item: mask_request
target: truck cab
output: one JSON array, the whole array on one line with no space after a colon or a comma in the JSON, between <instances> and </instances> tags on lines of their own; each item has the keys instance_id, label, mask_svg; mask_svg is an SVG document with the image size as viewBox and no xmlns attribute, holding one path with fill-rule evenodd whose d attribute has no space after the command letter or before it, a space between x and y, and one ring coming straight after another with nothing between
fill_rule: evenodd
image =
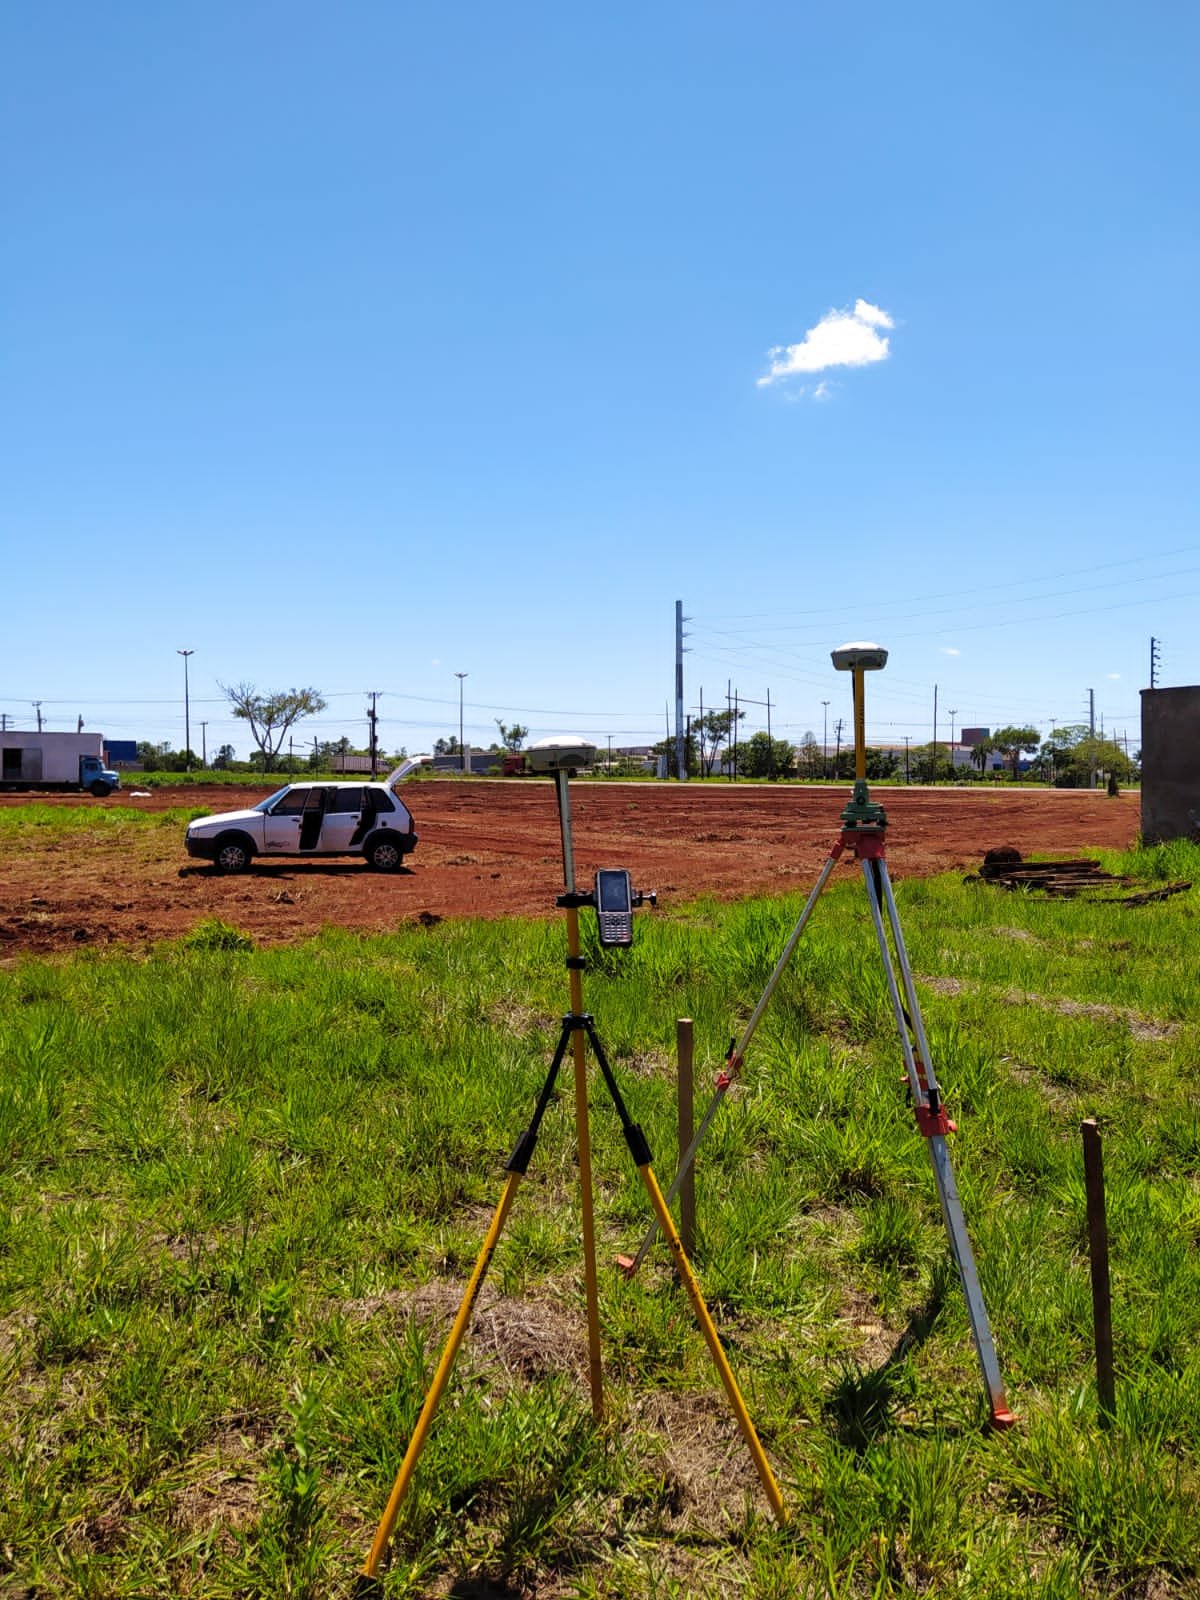
<instances>
[{"instance_id":1,"label":"truck cab","mask_svg":"<svg viewBox=\"0 0 1200 1600\"><path fill-rule=\"evenodd\" d=\"M95 797L102 798L120 788L120 774L107 768L98 757L91 755L80 756L79 779L80 787L87 790Z\"/></svg>"}]
</instances>

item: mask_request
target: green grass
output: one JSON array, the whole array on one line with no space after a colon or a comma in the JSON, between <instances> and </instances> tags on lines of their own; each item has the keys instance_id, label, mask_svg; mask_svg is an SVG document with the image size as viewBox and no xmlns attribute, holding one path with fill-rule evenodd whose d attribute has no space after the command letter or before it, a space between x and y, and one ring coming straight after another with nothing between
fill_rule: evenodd
<instances>
[{"instance_id":1,"label":"green grass","mask_svg":"<svg viewBox=\"0 0 1200 1600\"><path fill-rule=\"evenodd\" d=\"M656 1252L633 1283L608 1268L612 1250L636 1247L649 1212L598 1077L591 1092L608 1416L596 1429L587 1399L570 1081L552 1107L397 1529L386 1593L578 1596L1172 1596L1200 1586L1200 1001L1194 979L1200 889L1145 908L1046 900L946 878L896 885L935 1060L958 1129L953 1156L1018 1429L992 1437L924 1145L913 1127L861 886L845 873L816 912L700 1157L698 1273L794 1518L787 1531L773 1526L683 1297ZM92 953L0 971L0 1591L53 1597L349 1595L551 1053L566 997L559 923L446 923L368 939L333 930L300 947L259 950L238 929L212 921L144 958ZM674 1018L695 1018L701 1103L730 1036L743 1025L799 911L800 900L666 908L640 917L633 951L590 953L584 989L634 1117L647 1128L664 1188L672 1173ZM1096 1115L1105 1134L1119 1376L1117 1419L1102 1429L1094 1401L1079 1122ZM1138 852L1140 874L1200 878L1200 851Z\"/></svg>"},{"instance_id":2,"label":"green grass","mask_svg":"<svg viewBox=\"0 0 1200 1600\"><path fill-rule=\"evenodd\" d=\"M207 808L173 807L164 810L144 811L135 806L117 805L92 807L33 802L9 807L0 807L0 839L13 845L32 844L49 836L61 837L120 836L134 830L174 830L207 813Z\"/></svg>"}]
</instances>

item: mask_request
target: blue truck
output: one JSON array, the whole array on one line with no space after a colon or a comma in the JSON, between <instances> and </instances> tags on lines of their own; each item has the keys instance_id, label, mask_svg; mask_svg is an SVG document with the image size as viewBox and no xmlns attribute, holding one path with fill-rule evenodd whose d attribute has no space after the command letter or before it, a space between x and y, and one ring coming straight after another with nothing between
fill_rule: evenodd
<instances>
[{"instance_id":1,"label":"blue truck","mask_svg":"<svg viewBox=\"0 0 1200 1600\"><path fill-rule=\"evenodd\" d=\"M0 732L0 792L21 791L85 791L101 799L120 788L120 774L106 767L102 735L98 733L11 731Z\"/></svg>"}]
</instances>

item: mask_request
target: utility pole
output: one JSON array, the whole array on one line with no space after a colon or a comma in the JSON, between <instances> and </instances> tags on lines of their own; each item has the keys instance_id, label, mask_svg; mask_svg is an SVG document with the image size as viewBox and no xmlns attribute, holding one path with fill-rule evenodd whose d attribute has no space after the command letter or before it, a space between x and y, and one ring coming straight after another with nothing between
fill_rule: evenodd
<instances>
[{"instance_id":1,"label":"utility pole","mask_svg":"<svg viewBox=\"0 0 1200 1600\"><path fill-rule=\"evenodd\" d=\"M37 724L37 731L40 733L43 729L43 719L41 709L42 701L34 701L32 704L36 714Z\"/></svg>"},{"instance_id":2,"label":"utility pole","mask_svg":"<svg viewBox=\"0 0 1200 1600\"><path fill-rule=\"evenodd\" d=\"M1094 689L1089 689L1089 734L1094 746L1095 734L1095 704ZM1096 766L1093 752L1090 763L1089 780L1089 788L1095 789L1096 783Z\"/></svg>"},{"instance_id":3,"label":"utility pole","mask_svg":"<svg viewBox=\"0 0 1200 1600\"><path fill-rule=\"evenodd\" d=\"M1150 642L1150 686L1152 690L1157 688L1157 676L1160 663L1160 641L1152 636Z\"/></svg>"},{"instance_id":4,"label":"utility pole","mask_svg":"<svg viewBox=\"0 0 1200 1600\"><path fill-rule=\"evenodd\" d=\"M733 717L733 707L732 684L731 679L727 679L727 713L728 723L726 744L727 774L729 781L733 781L733 767L730 758L734 726Z\"/></svg>"},{"instance_id":5,"label":"utility pole","mask_svg":"<svg viewBox=\"0 0 1200 1600\"><path fill-rule=\"evenodd\" d=\"M372 780L376 780L378 773L377 748L377 716L376 705L378 691L370 691L371 704L368 714L370 729L370 740L369 744Z\"/></svg>"},{"instance_id":6,"label":"utility pole","mask_svg":"<svg viewBox=\"0 0 1200 1600\"><path fill-rule=\"evenodd\" d=\"M676 775L678 780L687 781L686 748L684 722L683 666L684 640L682 599L675 602L675 630L676 638L675 661L675 733Z\"/></svg>"},{"instance_id":7,"label":"utility pole","mask_svg":"<svg viewBox=\"0 0 1200 1600\"><path fill-rule=\"evenodd\" d=\"M202 733L202 768L207 768L206 745L206 730L207 724L206 720L202 720L200 724Z\"/></svg>"},{"instance_id":8,"label":"utility pole","mask_svg":"<svg viewBox=\"0 0 1200 1600\"><path fill-rule=\"evenodd\" d=\"M822 766L822 779L828 779L828 755L827 744L829 700L822 700L823 712Z\"/></svg>"},{"instance_id":9,"label":"utility pole","mask_svg":"<svg viewBox=\"0 0 1200 1600\"><path fill-rule=\"evenodd\" d=\"M949 715L951 723L949 753L949 757L952 770L955 768L955 752L954 729L954 722L956 715L956 708L949 709Z\"/></svg>"},{"instance_id":10,"label":"utility pole","mask_svg":"<svg viewBox=\"0 0 1200 1600\"><path fill-rule=\"evenodd\" d=\"M931 782L936 784L937 780L936 762L937 758L937 734L938 712L938 684L934 685L933 716L933 739L931 751Z\"/></svg>"},{"instance_id":11,"label":"utility pole","mask_svg":"<svg viewBox=\"0 0 1200 1600\"><path fill-rule=\"evenodd\" d=\"M8 731L8 728L10 717L8 713L0 713L0 732Z\"/></svg>"},{"instance_id":12,"label":"utility pole","mask_svg":"<svg viewBox=\"0 0 1200 1600\"><path fill-rule=\"evenodd\" d=\"M767 690L766 706L769 761L769 781L775 781L776 777L774 748L772 736L770 687Z\"/></svg>"},{"instance_id":13,"label":"utility pole","mask_svg":"<svg viewBox=\"0 0 1200 1600\"><path fill-rule=\"evenodd\" d=\"M184 663L185 689L185 766L187 773L191 771L189 684L188 679L188 668L190 655L194 653L194 649L181 649L176 652L183 657Z\"/></svg>"},{"instance_id":14,"label":"utility pole","mask_svg":"<svg viewBox=\"0 0 1200 1600\"><path fill-rule=\"evenodd\" d=\"M463 681L469 674L465 672L457 672L453 674L458 678L460 687L460 735L459 739L461 771L468 772L468 766L464 743L463 730Z\"/></svg>"},{"instance_id":15,"label":"utility pole","mask_svg":"<svg viewBox=\"0 0 1200 1600\"><path fill-rule=\"evenodd\" d=\"M905 778L906 786L910 781L909 750L910 736L904 734L905 752Z\"/></svg>"},{"instance_id":16,"label":"utility pole","mask_svg":"<svg viewBox=\"0 0 1200 1600\"><path fill-rule=\"evenodd\" d=\"M839 717L835 726L835 737L836 741L835 750L835 755L834 776L837 777L840 763L840 749L843 726L843 719Z\"/></svg>"}]
</instances>

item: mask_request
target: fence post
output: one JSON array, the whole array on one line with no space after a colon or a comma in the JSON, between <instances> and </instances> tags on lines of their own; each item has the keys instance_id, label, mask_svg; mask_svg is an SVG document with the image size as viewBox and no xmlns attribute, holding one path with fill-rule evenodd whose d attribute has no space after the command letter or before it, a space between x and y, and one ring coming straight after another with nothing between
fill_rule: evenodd
<instances>
[{"instance_id":1,"label":"fence post","mask_svg":"<svg viewBox=\"0 0 1200 1600\"><path fill-rule=\"evenodd\" d=\"M1102 1422L1107 1423L1115 1415L1115 1389L1108 1242L1101 1136L1095 1119L1085 1119L1080 1126L1083 1150L1092 1292L1098 1402Z\"/></svg>"},{"instance_id":2,"label":"fence post","mask_svg":"<svg viewBox=\"0 0 1200 1600\"><path fill-rule=\"evenodd\" d=\"M676 1024L678 1096L678 1145L680 1162L692 1143L694 1112L694 1054L693 1021L689 1018L679 1018ZM694 1253L696 1217L695 1202L695 1167L693 1162L682 1180L679 1190L680 1212L680 1237L685 1252L689 1257Z\"/></svg>"}]
</instances>

